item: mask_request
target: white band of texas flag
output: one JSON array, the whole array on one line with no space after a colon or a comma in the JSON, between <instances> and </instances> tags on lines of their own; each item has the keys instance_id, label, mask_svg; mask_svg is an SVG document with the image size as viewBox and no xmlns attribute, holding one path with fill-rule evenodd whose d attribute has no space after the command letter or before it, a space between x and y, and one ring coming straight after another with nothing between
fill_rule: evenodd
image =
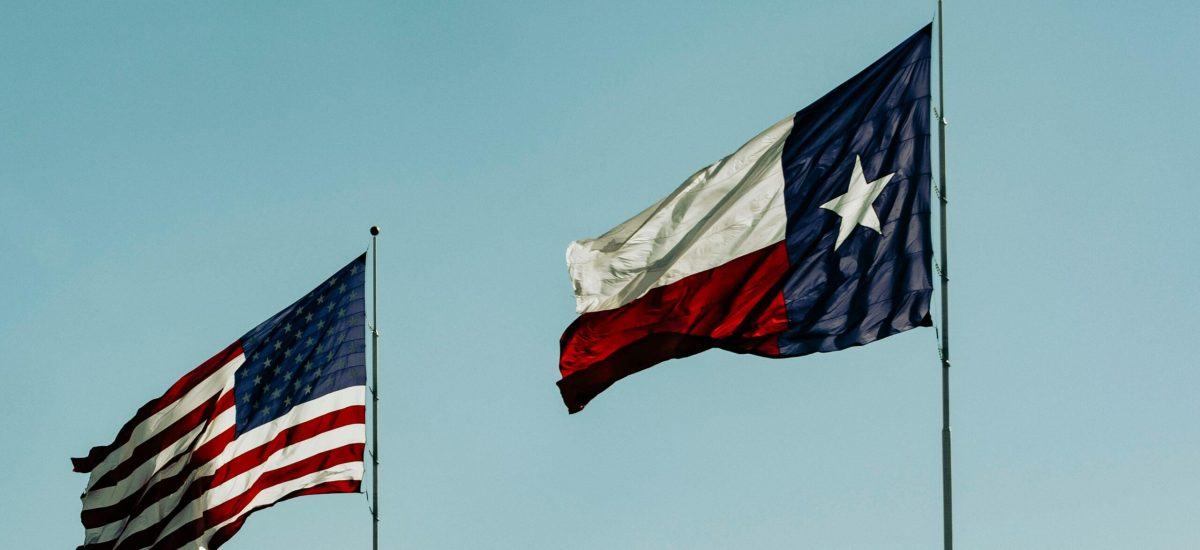
<instances>
[{"instance_id":1,"label":"white band of texas flag","mask_svg":"<svg viewBox=\"0 0 1200 550\"><path fill-rule=\"evenodd\" d=\"M857 75L801 111L773 125L727 157L695 173L668 196L599 237L574 242L567 249L567 262L580 316L561 337L559 386L569 411L576 412L615 381L657 363L715 348L770 357L788 357L864 344L915 327L929 325L932 247L929 226L929 88L931 28L927 26Z\"/></svg>"}]
</instances>

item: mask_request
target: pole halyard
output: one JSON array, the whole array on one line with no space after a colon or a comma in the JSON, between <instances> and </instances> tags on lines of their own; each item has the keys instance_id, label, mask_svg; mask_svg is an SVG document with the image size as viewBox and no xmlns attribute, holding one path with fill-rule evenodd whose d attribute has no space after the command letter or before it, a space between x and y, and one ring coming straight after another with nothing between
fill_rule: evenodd
<instances>
[{"instance_id":1,"label":"pole halyard","mask_svg":"<svg viewBox=\"0 0 1200 550\"><path fill-rule=\"evenodd\" d=\"M946 121L944 103L944 61L942 0L938 0L937 8L938 36L938 92L939 106L936 114L938 126L939 150L939 167L938 194L940 205L940 247L939 262L941 310L940 349L942 380L942 463L944 546L945 550L953 549L951 454L950 401L949 373L950 367L948 287L947 236L946 147L945 136Z\"/></svg>"}]
</instances>

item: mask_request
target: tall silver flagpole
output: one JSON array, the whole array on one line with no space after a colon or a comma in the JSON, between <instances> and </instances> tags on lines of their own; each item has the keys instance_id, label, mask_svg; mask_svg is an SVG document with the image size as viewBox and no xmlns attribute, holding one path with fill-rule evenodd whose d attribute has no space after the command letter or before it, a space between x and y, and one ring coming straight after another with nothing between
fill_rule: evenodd
<instances>
[{"instance_id":1,"label":"tall silver flagpole","mask_svg":"<svg viewBox=\"0 0 1200 550\"><path fill-rule=\"evenodd\" d=\"M941 326L941 343L940 352L942 367L942 410L943 414L942 441L942 462L944 542L945 550L952 550L953 546L950 407L949 388L950 359L948 289L947 236L946 148L945 143L946 120L944 106L944 62L942 0L937 0L938 44L939 106L937 111L939 146L939 177L938 194L940 201L940 236Z\"/></svg>"},{"instance_id":2,"label":"tall silver flagpole","mask_svg":"<svg viewBox=\"0 0 1200 550\"><path fill-rule=\"evenodd\" d=\"M372 491L371 508L373 527L373 550L379 550L379 497L378 470L379 462L378 439L378 341L379 337L378 314L377 237L380 231L379 226L372 226L369 231L372 236L371 247L372 269L372 321L371 325L372 343L372 385L371 389L372 399L372 443L371 447L372 467Z\"/></svg>"}]
</instances>

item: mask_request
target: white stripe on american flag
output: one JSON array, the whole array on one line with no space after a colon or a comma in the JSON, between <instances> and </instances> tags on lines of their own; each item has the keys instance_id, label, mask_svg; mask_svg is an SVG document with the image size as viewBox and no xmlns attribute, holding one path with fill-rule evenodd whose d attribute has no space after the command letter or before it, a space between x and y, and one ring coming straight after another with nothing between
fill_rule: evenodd
<instances>
[{"instance_id":1,"label":"white stripe on american flag","mask_svg":"<svg viewBox=\"0 0 1200 550\"><path fill-rule=\"evenodd\" d=\"M259 427L244 434L222 450L219 456L190 472L190 478L196 479L211 475L231 460L274 439L283 428L303 423L329 413L353 406L363 406L363 395L360 387L351 387L297 406L288 414L274 422ZM125 527L126 518L109 524L88 530L89 535L94 533L98 535L94 538L89 537L89 543L109 540L122 531L128 534L141 530L145 523L135 520L129 527ZM229 409L220 415L211 425L202 441L197 442L197 447L233 428L235 409ZM274 460L278 465L287 464L316 452L311 450L307 455L300 455L315 444L311 439L298 444L295 449L284 447L281 451L289 451L294 460L282 460L272 455L265 460ZM187 464L187 460L180 460L163 469L144 486L136 489L144 489L163 479L169 478L182 470ZM188 486L183 485L171 495L160 500L159 508L172 509ZM361 442L365 436L361 432L362 428L358 426L359 433L355 441ZM139 518L152 513L156 510L146 510ZM336 430L343 430L356 426L352 424ZM89 504L85 509L99 508Z\"/></svg>"},{"instance_id":2,"label":"white stripe on american flag","mask_svg":"<svg viewBox=\"0 0 1200 550\"><path fill-rule=\"evenodd\" d=\"M184 470L189 464L186 456L157 471L142 484L123 484L112 489L121 489L124 494L140 493L160 481L170 478ZM87 529L84 534L87 543L111 540L125 532L132 532L133 526L125 527L131 518L126 517L106 525ZM204 433L193 448L197 448L225 431L234 427L236 409L230 408L222 413L204 428ZM174 505L173 499L188 487L185 483L179 490L170 496L160 500L159 504L145 511L142 515L149 513L169 511ZM93 503L90 494L84 505L84 511L113 505L126 495L122 494L119 498L110 498ZM204 474L199 472L191 478Z\"/></svg>"},{"instance_id":3,"label":"white stripe on american flag","mask_svg":"<svg viewBox=\"0 0 1200 550\"><path fill-rule=\"evenodd\" d=\"M242 517L246 512L251 511L260 506L277 501L293 492L331 481L348 480L361 480L363 476L364 462L350 462L304 476L304 477L275 485L261 492L242 509L239 514L208 529L203 537L198 541L205 541L210 540L215 532ZM197 548L204 548L203 542L198 542Z\"/></svg>"},{"instance_id":4,"label":"white stripe on american flag","mask_svg":"<svg viewBox=\"0 0 1200 550\"><path fill-rule=\"evenodd\" d=\"M147 459L116 485L93 490L84 496L84 513L117 504L130 495L143 494L157 483L181 474L186 476L185 482L169 494L146 506L135 518L125 517L103 525L88 526L84 543L90 548L147 548L152 544L146 541L126 544L132 538L179 538L172 531L204 516L204 512L238 497L253 487L263 473L298 463L306 458L343 449L365 443L365 427L361 419L365 408L364 386L352 386L298 405L286 414L244 434L225 445L213 459L202 465L190 464L194 452L206 443L228 436L235 423L236 405L205 421L176 441L165 442L167 449ZM154 437L151 427L164 428L213 398L214 386L223 399L231 397L234 370L245 361L241 354L192 388L176 402L139 424L130 440L110 455L93 471L89 485L124 464L113 457L132 457L139 443ZM327 467L331 477L308 471L304 477L264 488L247 504L216 526L204 526L208 533L195 543L205 542L220 526L234 522L257 507L270 502L263 495L284 495L313 486L300 481L308 478L318 485L333 480L362 480L362 466L360 462L345 462ZM282 432L301 424L339 411L358 415L348 424L318 433L299 443L292 441L262 457L253 456L252 452L270 443ZM192 487L193 483L201 483L243 455L256 462L250 469L222 482L216 487Z\"/></svg>"},{"instance_id":5,"label":"white stripe on american flag","mask_svg":"<svg viewBox=\"0 0 1200 550\"><path fill-rule=\"evenodd\" d=\"M140 423L127 442L107 456L91 473L88 486L91 487L106 474L129 459L138 446L178 420L192 412L195 408L225 389L227 383L232 388L233 372L245 362L245 356L240 354L191 389L180 399ZM188 438L184 437L179 439L174 445L165 448L155 458L154 463L161 465L181 451ZM128 485L138 486L143 478L137 478L138 474L149 475L139 470L134 472L117 486ZM105 491L101 489L93 492Z\"/></svg>"},{"instance_id":6,"label":"white stripe on american flag","mask_svg":"<svg viewBox=\"0 0 1200 550\"><path fill-rule=\"evenodd\" d=\"M256 481L264 472L292 464L329 450L364 441L362 424L346 426L328 431L302 442L288 446L264 459L261 465L249 471L228 480L216 487L210 487L202 497L204 508L199 510L187 510L171 517L162 533L169 533L186 523L199 518L203 511L220 505L240 495ZM129 534L159 523L162 518L144 514L130 524ZM211 462L194 477L198 478L209 475L222 465L228 462L228 458Z\"/></svg>"},{"instance_id":7,"label":"white stripe on american flag","mask_svg":"<svg viewBox=\"0 0 1200 550\"><path fill-rule=\"evenodd\" d=\"M361 423L327 431L302 442L285 447L275 452L263 461L265 467L252 470L230 479L216 487L210 488L205 497L210 507L222 504L239 495L259 477L263 470L268 470L292 464L329 450L364 441Z\"/></svg>"}]
</instances>

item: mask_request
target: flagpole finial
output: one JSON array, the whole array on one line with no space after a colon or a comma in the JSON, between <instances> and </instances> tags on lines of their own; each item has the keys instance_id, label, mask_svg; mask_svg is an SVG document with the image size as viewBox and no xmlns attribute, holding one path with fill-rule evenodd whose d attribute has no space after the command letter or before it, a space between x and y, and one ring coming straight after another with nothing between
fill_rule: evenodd
<instances>
[{"instance_id":1,"label":"flagpole finial","mask_svg":"<svg viewBox=\"0 0 1200 550\"><path fill-rule=\"evenodd\" d=\"M372 236L377 236L380 232L380 228L377 226L372 226L371 225L370 232Z\"/></svg>"}]
</instances>

